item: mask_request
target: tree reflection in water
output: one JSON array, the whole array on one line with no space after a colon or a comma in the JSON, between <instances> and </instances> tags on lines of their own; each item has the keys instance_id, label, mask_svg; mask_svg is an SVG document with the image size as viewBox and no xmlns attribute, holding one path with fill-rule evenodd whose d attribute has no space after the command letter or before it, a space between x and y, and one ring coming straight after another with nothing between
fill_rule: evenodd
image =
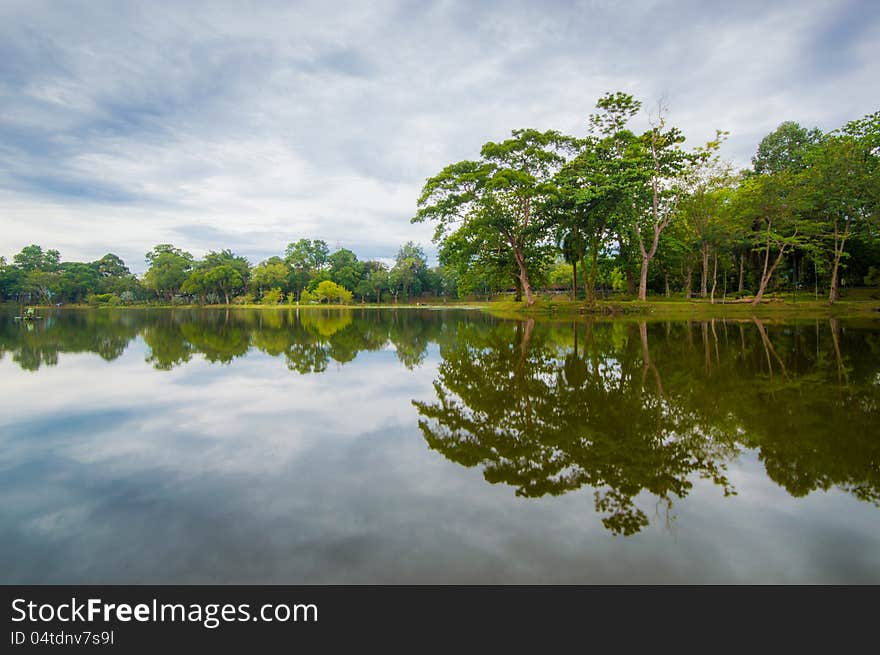
<instances>
[{"instance_id":1,"label":"tree reflection in water","mask_svg":"<svg viewBox=\"0 0 880 655\"><path fill-rule=\"evenodd\" d=\"M744 449L756 449L771 478L795 496L836 487L877 505L880 486L880 440L877 433L880 357L877 331L849 329L845 349L839 322L770 326L757 319L751 322L654 323L640 322L605 322L547 326L528 321L459 329L457 339L442 343L435 402L414 402L421 416L419 425L430 448L465 466L482 466L486 481L511 485L521 497L557 495L586 486L594 489L596 510L603 515L603 524L615 534L632 535L649 524L648 516L637 503L640 493L652 494L669 513L674 499L686 497L698 477L712 481L726 497L736 493L726 474L726 466Z\"/></svg>"},{"instance_id":2,"label":"tree reflection in water","mask_svg":"<svg viewBox=\"0 0 880 655\"><path fill-rule=\"evenodd\" d=\"M877 322L828 320L775 323L760 321L652 322L620 320L562 324L532 321L503 322L482 313L408 310L188 310L51 312L47 320L33 326L0 315L0 353L26 371L59 364L59 353L93 352L112 362L140 335L147 348L146 363L163 372L199 358L225 365L256 351L285 360L288 370L301 374L322 373L332 361L344 366L364 351L379 351L392 346L404 370L424 363L430 342L439 344L440 356L433 400L414 400L421 431L429 447L461 465L481 467L486 481L511 485L521 497L557 495L585 487L592 488L605 526L615 534L632 535L650 524L643 496L653 496L669 521L674 500L688 496L698 478L710 480L724 496L736 494L726 468L745 449L757 453L769 477L795 497L833 488L880 505L880 332Z\"/></svg>"}]
</instances>

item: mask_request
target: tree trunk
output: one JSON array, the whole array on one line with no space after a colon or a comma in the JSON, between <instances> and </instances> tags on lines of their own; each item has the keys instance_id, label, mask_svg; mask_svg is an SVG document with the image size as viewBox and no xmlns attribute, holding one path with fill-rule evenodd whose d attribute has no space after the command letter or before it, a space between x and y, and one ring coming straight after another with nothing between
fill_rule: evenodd
<instances>
[{"instance_id":1,"label":"tree trunk","mask_svg":"<svg viewBox=\"0 0 880 655\"><path fill-rule=\"evenodd\" d=\"M573 302L576 300L577 280L577 258L575 257L572 262L573 271L572 275L571 298Z\"/></svg>"},{"instance_id":2,"label":"tree trunk","mask_svg":"<svg viewBox=\"0 0 880 655\"><path fill-rule=\"evenodd\" d=\"M845 243L848 233L849 224L848 222L842 235L839 234L837 220L835 220L834 229L834 260L830 282L829 303L832 304L839 299L839 271L840 263L844 250Z\"/></svg>"},{"instance_id":3,"label":"tree trunk","mask_svg":"<svg viewBox=\"0 0 880 655\"><path fill-rule=\"evenodd\" d=\"M834 261L831 276L829 299L829 303L832 304L839 299L839 281L838 281L840 257L836 254Z\"/></svg>"},{"instance_id":4,"label":"tree trunk","mask_svg":"<svg viewBox=\"0 0 880 655\"><path fill-rule=\"evenodd\" d=\"M767 286L775 270L784 257L785 249L784 245L780 246L779 254L773 264L768 270L770 250L770 244L768 243L764 260L764 266L758 291L754 299L751 304L756 306L760 303Z\"/></svg>"},{"instance_id":5,"label":"tree trunk","mask_svg":"<svg viewBox=\"0 0 880 655\"><path fill-rule=\"evenodd\" d=\"M688 266L686 270L685 283L685 287L684 291L686 300L692 298L692 280L693 270L691 266Z\"/></svg>"},{"instance_id":6,"label":"tree trunk","mask_svg":"<svg viewBox=\"0 0 880 655\"><path fill-rule=\"evenodd\" d=\"M527 306L531 306L535 302L529 281L524 255L519 247L514 246L514 256L519 268L519 277L522 285L522 289L525 295Z\"/></svg>"},{"instance_id":7,"label":"tree trunk","mask_svg":"<svg viewBox=\"0 0 880 655\"><path fill-rule=\"evenodd\" d=\"M514 302L522 302L522 285L520 277L517 275L514 277L515 291L515 295Z\"/></svg>"},{"instance_id":8,"label":"tree trunk","mask_svg":"<svg viewBox=\"0 0 880 655\"><path fill-rule=\"evenodd\" d=\"M591 264L588 279L585 273L585 297L588 303L592 305L596 300L595 288L598 271L598 243L595 239L591 245ZM586 273L585 267L583 267L585 272Z\"/></svg>"},{"instance_id":9,"label":"tree trunk","mask_svg":"<svg viewBox=\"0 0 880 655\"><path fill-rule=\"evenodd\" d=\"M713 277L710 298L710 304L714 304L714 296L717 284L717 268L718 260L717 249L714 253L714 260Z\"/></svg>"},{"instance_id":10,"label":"tree trunk","mask_svg":"<svg viewBox=\"0 0 880 655\"><path fill-rule=\"evenodd\" d=\"M665 297L670 297L671 295L668 273L664 271Z\"/></svg>"},{"instance_id":11,"label":"tree trunk","mask_svg":"<svg viewBox=\"0 0 880 655\"><path fill-rule=\"evenodd\" d=\"M707 290L708 288L709 251L709 247L707 243L703 243L701 248L702 260L701 283L701 287L700 298L706 298L708 294Z\"/></svg>"},{"instance_id":12,"label":"tree trunk","mask_svg":"<svg viewBox=\"0 0 880 655\"><path fill-rule=\"evenodd\" d=\"M229 305L230 303L228 292L224 291L225 301L226 301L226 305Z\"/></svg>"},{"instance_id":13,"label":"tree trunk","mask_svg":"<svg viewBox=\"0 0 880 655\"><path fill-rule=\"evenodd\" d=\"M634 274L632 268L628 267L625 272L626 273L627 291L628 295L636 295L636 287Z\"/></svg>"},{"instance_id":14,"label":"tree trunk","mask_svg":"<svg viewBox=\"0 0 880 655\"><path fill-rule=\"evenodd\" d=\"M744 271L745 253L740 253L740 263L738 285L738 293L742 293L744 289Z\"/></svg>"},{"instance_id":15,"label":"tree trunk","mask_svg":"<svg viewBox=\"0 0 880 655\"><path fill-rule=\"evenodd\" d=\"M647 254L642 256L642 260L640 274L639 290L638 294L639 300L646 301L648 271L650 258Z\"/></svg>"}]
</instances>

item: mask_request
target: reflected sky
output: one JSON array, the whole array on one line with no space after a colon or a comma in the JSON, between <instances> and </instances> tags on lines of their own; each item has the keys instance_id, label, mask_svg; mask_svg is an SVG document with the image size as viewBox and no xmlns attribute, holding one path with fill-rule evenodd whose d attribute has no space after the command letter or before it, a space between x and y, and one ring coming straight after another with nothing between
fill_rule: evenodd
<instances>
[{"instance_id":1,"label":"reflected sky","mask_svg":"<svg viewBox=\"0 0 880 655\"><path fill-rule=\"evenodd\" d=\"M3 583L113 583L880 582L880 514L875 503L858 497L876 491L878 434L834 442L843 454L813 475L804 493L767 474L779 460L805 467L803 452L779 452L776 442L753 427L772 414L805 413L792 394L804 401L841 375L848 395L862 404L847 426L866 425L877 413L880 325L763 325L770 349L755 324L715 326L690 326L694 361L674 349L689 340L684 324L596 324L589 335L586 326L507 323L464 312L381 312L372 310L341 317L262 316L259 312L213 313L90 312L58 314L52 324L28 328L0 318L0 561ZM521 495L509 481L491 479L492 455L463 463L426 440L424 407L438 404L441 390L473 382L485 398L491 379L468 379L462 356L496 376L488 361L507 367L531 399L542 398L536 380L548 385L562 409L554 409L540 429L519 433L507 409L497 410L493 433L549 444L549 425L563 425L566 438L582 418L575 404L591 383L575 374L572 353L633 391L606 397L606 407L636 399L653 407L657 378L645 363L643 333L663 387L663 412L713 418L712 426L726 431L718 417L767 390L765 413L754 407L731 424L732 452L715 456L734 495L695 468L685 476L691 486L679 496L621 482L648 521L627 536L608 528L593 493L603 485L582 484L558 494ZM565 441L557 441L553 457L568 456L567 471L594 466ZM714 379L725 399L709 406L696 389ZM456 405L470 413L481 406L460 389ZM811 438L824 440L833 427L820 424ZM523 402L515 384L507 396L513 405ZM467 435L483 439L484 425ZM739 370L741 385L726 380Z\"/></svg>"}]
</instances>

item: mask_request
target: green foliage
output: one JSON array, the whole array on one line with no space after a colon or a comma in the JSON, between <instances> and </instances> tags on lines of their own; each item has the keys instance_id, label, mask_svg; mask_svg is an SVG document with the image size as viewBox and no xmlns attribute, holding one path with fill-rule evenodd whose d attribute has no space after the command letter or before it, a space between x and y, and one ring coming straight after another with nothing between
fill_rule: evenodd
<instances>
[{"instance_id":1,"label":"green foliage","mask_svg":"<svg viewBox=\"0 0 880 655\"><path fill-rule=\"evenodd\" d=\"M261 303L265 305L276 305L280 303L283 299L284 295L281 289L276 287L264 293L261 299Z\"/></svg>"},{"instance_id":2,"label":"green foliage","mask_svg":"<svg viewBox=\"0 0 880 655\"><path fill-rule=\"evenodd\" d=\"M60 255L58 250L51 250L43 251L42 247L38 245L33 244L23 248L19 253L13 256L13 262L16 267L25 272L32 272L36 271L51 272L55 271L59 267L60 261Z\"/></svg>"},{"instance_id":3,"label":"green foliage","mask_svg":"<svg viewBox=\"0 0 880 655\"><path fill-rule=\"evenodd\" d=\"M823 137L821 131L816 128L807 130L794 121L787 121L780 124L775 131L763 138L752 161L755 172L759 174L772 174L787 171L791 172L800 170L804 167L807 154L812 147L822 141Z\"/></svg>"},{"instance_id":4,"label":"green foliage","mask_svg":"<svg viewBox=\"0 0 880 655\"><path fill-rule=\"evenodd\" d=\"M250 275L250 287L258 291L263 289L282 288L286 286L288 282L288 277L290 272L288 267L280 258L274 257L269 260L263 262L259 265L253 268Z\"/></svg>"},{"instance_id":5,"label":"green foliage","mask_svg":"<svg viewBox=\"0 0 880 655\"><path fill-rule=\"evenodd\" d=\"M352 293L343 287L330 280L324 280L318 284L313 295L314 299L321 303L325 302L347 304L351 302L352 298Z\"/></svg>"},{"instance_id":6,"label":"green foliage","mask_svg":"<svg viewBox=\"0 0 880 655\"><path fill-rule=\"evenodd\" d=\"M556 191L551 179L565 161L564 154L574 146L573 140L555 131L540 132L535 129L513 130L511 138L500 143L488 142L481 149L479 161L464 161L449 165L425 183L418 203L419 209L412 222L432 221L436 223L435 240L441 242L452 233L463 230L463 241L472 243L480 252L500 248L509 251L529 305L533 302L529 272L529 251L538 250L547 240L548 213L544 210Z\"/></svg>"},{"instance_id":7,"label":"green foliage","mask_svg":"<svg viewBox=\"0 0 880 655\"><path fill-rule=\"evenodd\" d=\"M111 293L104 294L93 294L89 295L87 300L88 304L95 306L101 305L116 306L123 304L123 300L115 294Z\"/></svg>"},{"instance_id":8,"label":"green foliage","mask_svg":"<svg viewBox=\"0 0 880 655\"><path fill-rule=\"evenodd\" d=\"M159 244L151 251L145 255L149 267L144 277L144 285L169 301L180 289L193 266L193 258L191 254L176 248L170 244Z\"/></svg>"}]
</instances>

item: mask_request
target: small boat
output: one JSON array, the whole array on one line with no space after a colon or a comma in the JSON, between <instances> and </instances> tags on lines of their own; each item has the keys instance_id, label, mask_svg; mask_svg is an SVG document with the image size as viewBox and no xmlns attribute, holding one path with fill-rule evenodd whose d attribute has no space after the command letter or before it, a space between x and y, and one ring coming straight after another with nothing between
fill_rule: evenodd
<instances>
[{"instance_id":1,"label":"small boat","mask_svg":"<svg viewBox=\"0 0 880 655\"><path fill-rule=\"evenodd\" d=\"M28 308L22 316L15 316L14 319L17 320L38 320L44 318L36 314L34 308Z\"/></svg>"}]
</instances>

